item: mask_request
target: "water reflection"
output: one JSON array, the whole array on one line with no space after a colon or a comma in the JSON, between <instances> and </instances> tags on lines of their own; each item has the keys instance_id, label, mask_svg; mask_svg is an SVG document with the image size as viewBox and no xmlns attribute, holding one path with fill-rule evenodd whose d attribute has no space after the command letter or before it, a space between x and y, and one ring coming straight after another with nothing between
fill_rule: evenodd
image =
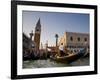
<instances>
[{"instance_id":1,"label":"water reflection","mask_svg":"<svg viewBox=\"0 0 100 80\"><path fill-rule=\"evenodd\" d=\"M56 67L61 67L74 66L85 66L89 65L89 58L87 57L85 58L83 58L69 64L65 63L58 63L49 59L45 60L31 60L23 61L23 68L43 68Z\"/></svg>"}]
</instances>

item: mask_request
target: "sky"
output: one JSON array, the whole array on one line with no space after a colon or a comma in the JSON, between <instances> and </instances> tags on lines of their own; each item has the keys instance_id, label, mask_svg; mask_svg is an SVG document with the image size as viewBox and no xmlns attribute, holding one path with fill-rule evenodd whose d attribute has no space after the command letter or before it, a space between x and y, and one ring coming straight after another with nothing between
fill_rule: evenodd
<instances>
[{"instance_id":1,"label":"sky","mask_svg":"<svg viewBox=\"0 0 100 80\"><path fill-rule=\"evenodd\" d=\"M23 31L28 37L29 35L29 34L33 29L33 34L35 31L36 24L40 17L41 27L41 38L40 42L42 42L43 46L48 40L48 45L53 46L55 46L56 41L55 36L55 34L58 34L59 36L58 40L59 38L60 40L60 37L64 35L65 32L74 32L85 33L89 33L89 14L77 13L69 13L65 12L67 13L62 12L64 13L58 12L44 12L28 11L23 11L22 13L22 17Z\"/></svg>"}]
</instances>

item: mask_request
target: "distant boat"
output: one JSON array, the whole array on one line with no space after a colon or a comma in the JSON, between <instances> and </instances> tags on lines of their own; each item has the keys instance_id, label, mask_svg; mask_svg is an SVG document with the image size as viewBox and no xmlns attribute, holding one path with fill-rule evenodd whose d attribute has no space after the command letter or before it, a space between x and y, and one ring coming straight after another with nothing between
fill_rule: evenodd
<instances>
[{"instance_id":1,"label":"distant boat","mask_svg":"<svg viewBox=\"0 0 100 80\"><path fill-rule=\"evenodd\" d=\"M70 63L77 60L78 59L84 56L86 52L86 49L81 50L80 52L73 54L69 54L68 56L64 56L60 57L59 56L55 57L49 57L53 60L59 62L66 63Z\"/></svg>"}]
</instances>

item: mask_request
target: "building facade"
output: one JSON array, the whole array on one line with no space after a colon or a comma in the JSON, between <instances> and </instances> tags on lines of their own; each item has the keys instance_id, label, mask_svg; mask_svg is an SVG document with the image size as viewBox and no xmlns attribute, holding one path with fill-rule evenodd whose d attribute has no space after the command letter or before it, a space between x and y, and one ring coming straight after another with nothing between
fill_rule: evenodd
<instances>
[{"instance_id":1,"label":"building facade","mask_svg":"<svg viewBox=\"0 0 100 80\"><path fill-rule=\"evenodd\" d=\"M79 51L84 48L89 48L89 42L90 44L89 40L90 42L89 38L89 34L87 33L83 33L69 32L65 32L63 36L61 37L59 43L59 47L62 43L63 45L63 46L67 48L69 50L74 53Z\"/></svg>"},{"instance_id":2,"label":"building facade","mask_svg":"<svg viewBox=\"0 0 100 80\"><path fill-rule=\"evenodd\" d=\"M23 35L23 51L29 49L33 48L34 47L34 43L24 32Z\"/></svg>"}]
</instances>

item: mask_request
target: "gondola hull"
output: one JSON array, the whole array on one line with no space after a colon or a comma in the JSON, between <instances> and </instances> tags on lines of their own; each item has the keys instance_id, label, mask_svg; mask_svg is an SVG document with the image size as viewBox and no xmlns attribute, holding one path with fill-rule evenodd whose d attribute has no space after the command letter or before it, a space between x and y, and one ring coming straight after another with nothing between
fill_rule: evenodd
<instances>
[{"instance_id":1,"label":"gondola hull","mask_svg":"<svg viewBox=\"0 0 100 80\"><path fill-rule=\"evenodd\" d=\"M58 57L60 56L55 57L51 57L52 60L59 62L67 63L71 63L71 62L75 61L80 58L83 57L86 52L87 51L84 50L80 51L80 52L75 54L71 54L67 56Z\"/></svg>"}]
</instances>

